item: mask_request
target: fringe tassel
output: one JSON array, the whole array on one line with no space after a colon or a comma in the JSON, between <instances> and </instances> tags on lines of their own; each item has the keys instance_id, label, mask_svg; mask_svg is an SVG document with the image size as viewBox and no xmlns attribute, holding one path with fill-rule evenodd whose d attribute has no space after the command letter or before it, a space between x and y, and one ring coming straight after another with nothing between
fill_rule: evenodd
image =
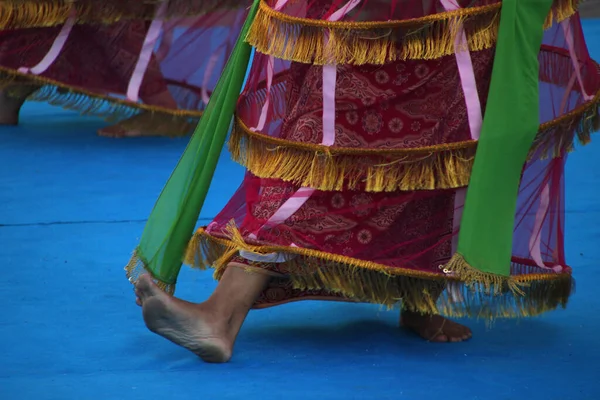
<instances>
[{"instance_id":1,"label":"fringe tassel","mask_svg":"<svg viewBox=\"0 0 600 400\"><path fill-rule=\"evenodd\" d=\"M125 265L126 276L130 282L130 283L135 284L141 275L146 274L150 275L159 288L169 294L173 295L175 291L176 284L164 282L154 276L151 271L146 268L146 263L139 256L136 250L133 254L130 260L126 266Z\"/></svg>"},{"instance_id":2,"label":"fringe tassel","mask_svg":"<svg viewBox=\"0 0 600 400\"><path fill-rule=\"evenodd\" d=\"M295 289L325 291L355 301L375 303L395 308L401 300L404 308L421 313L439 313L454 317L475 317L488 319L532 316L566 305L574 287L571 273L554 274L538 273L534 267L512 263L512 278L479 284L472 273L465 282L455 276L389 267L374 263L308 249L277 246L257 246L245 243L239 231L231 240L214 237L200 229L191 240L186 259L187 264L201 268L214 267L216 280L220 278L232 259L241 249L262 254L277 252L287 255L287 261L282 264L259 265L254 262L253 266L264 269L275 268L285 273ZM232 226L226 229L231 232ZM435 299L441 291L441 296Z\"/></svg>"},{"instance_id":3,"label":"fringe tassel","mask_svg":"<svg viewBox=\"0 0 600 400\"><path fill-rule=\"evenodd\" d=\"M127 101L65 85L43 77L26 75L15 71L0 67L0 88L4 89L8 95L19 95L22 86L35 87L41 87L27 99L31 101L44 102L89 116L99 117L111 123L119 122L120 126L126 130L135 130L175 137L187 135L193 131L202 114L202 110L185 110L171 109ZM145 113L142 118L134 118L142 113Z\"/></svg>"},{"instance_id":4,"label":"fringe tassel","mask_svg":"<svg viewBox=\"0 0 600 400\"><path fill-rule=\"evenodd\" d=\"M293 182L300 186L332 191L361 189L370 192L386 192L398 190L430 190L462 187L468 184L476 150L476 141L459 142L422 148L394 150L338 148L295 142L271 137L249 130L238 117L231 135L229 147L233 160L244 166L255 175L262 178L275 178ZM591 141L591 135L600 125L600 91L593 100L552 121L541 125L529 154L529 160L558 157L573 150L575 137L583 146Z\"/></svg>"},{"instance_id":5,"label":"fringe tassel","mask_svg":"<svg viewBox=\"0 0 600 400\"><path fill-rule=\"evenodd\" d=\"M600 130L600 117L599 113L600 103L600 92L598 92L593 100L587 103L582 105L569 113L555 120L542 125L529 153L529 159L543 159L559 157L566 153L574 151L576 141L582 145L586 145L591 142L591 134Z\"/></svg>"},{"instance_id":6,"label":"fringe tassel","mask_svg":"<svg viewBox=\"0 0 600 400\"><path fill-rule=\"evenodd\" d=\"M434 14L419 18L401 21L385 22L331 22L320 20L291 17L281 12L275 11L263 0L246 40L261 53L274 56L281 59L304 63L321 65L330 63L359 65L366 64L383 64L397 60L416 59L434 59L453 54L457 51L455 41L460 26L464 27L468 39L468 47L472 52L490 48L496 43L501 7L501 3ZM556 0L546 22L547 27L551 27L554 21L560 21L574 14L580 0ZM325 41L325 35L329 35L329 40Z\"/></svg>"},{"instance_id":7,"label":"fringe tassel","mask_svg":"<svg viewBox=\"0 0 600 400\"><path fill-rule=\"evenodd\" d=\"M324 146L297 143L268 137L249 131L239 119L231 135L229 147L233 159L246 167L256 176L266 178L277 178L321 190L339 190L346 188L353 190L364 187L366 191L373 192L404 190L427 190L445 188L453 188L467 185L474 158L475 146L456 145L452 144L412 150L397 151L350 149L329 149Z\"/></svg>"},{"instance_id":8,"label":"fringe tassel","mask_svg":"<svg viewBox=\"0 0 600 400\"><path fill-rule=\"evenodd\" d=\"M0 5L0 29L8 29L42 27L49 27L63 24L68 18L72 9L75 8L78 18L77 23L94 23L111 24L123 20L131 20L136 19L153 20L155 13L155 9L160 0L148 0L136 2L125 2L121 0L105 0L101 1L89 0L1 0ZM204 0L200 1L188 0L170 0L166 14L166 18L177 18L200 15L218 10L237 9L241 8L239 0Z\"/></svg>"},{"instance_id":9,"label":"fringe tassel","mask_svg":"<svg viewBox=\"0 0 600 400\"><path fill-rule=\"evenodd\" d=\"M281 73L274 77L270 93L271 105L269 116L271 120L283 120L286 116L288 112L288 103L287 99L289 82L286 78L288 77L288 73ZM266 82L262 81L256 89L243 94L239 107L246 110L250 110L259 105L261 106L265 104L267 96Z\"/></svg>"},{"instance_id":10,"label":"fringe tassel","mask_svg":"<svg viewBox=\"0 0 600 400\"><path fill-rule=\"evenodd\" d=\"M552 27L555 23L559 23L568 18L574 15L577 11L580 4L585 0L555 0L552 8L546 19L544 26L545 29Z\"/></svg>"},{"instance_id":11,"label":"fringe tassel","mask_svg":"<svg viewBox=\"0 0 600 400\"><path fill-rule=\"evenodd\" d=\"M540 67L539 74L539 78L540 82L548 83L548 84L560 87L567 87L575 71L573 63L567 50L549 46L542 45L542 47L538 57Z\"/></svg>"},{"instance_id":12,"label":"fringe tassel","mask_svg":"<svg viewBox=\"0 0 600 400\"><path fill-rule=\"evenodd\" d=\"M445 274L450 274L455 276L473 290L491 294L496 296L501 294L508 290L514 294L522 296L526 294L523 289L527 284L523 282L518 282L511 276L501 276L496 274L486 273L473 268L460 253L456 253L446 265L440 267Z\"/></svg>"}]
</instances>

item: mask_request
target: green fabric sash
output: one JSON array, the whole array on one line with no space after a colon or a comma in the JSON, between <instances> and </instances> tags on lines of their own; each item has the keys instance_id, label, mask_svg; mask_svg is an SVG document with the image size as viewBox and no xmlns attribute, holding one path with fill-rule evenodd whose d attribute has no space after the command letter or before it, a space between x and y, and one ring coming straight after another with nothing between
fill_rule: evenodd
<instances>
[{"instance_id":1,"label":"green fabric sash","mask_svg":"<svg viewBox=\"0 0 600 400\"><path fill-rule=\"evenodd\" d=\"M444 272L457 274L462 280L472 284L480 284L500 292L507 282L512 290L519 290L509 277L512 252L513 233L518 191L523 166L539 127L539 69L538 56L542 41L544 22L551 8L552 0L503 0L492 77L482 129L465 201L465 205L461 222L457 252L446 266Z\"/></svg>"},{"instance_id":2,"label":"green fabric sash","mask_svg":"<svg viewBox=\"0 0 600 400\"><path fill-rule=\"evenodd\" d=\"M231 55L206 109L185 151L159 197L145 227L139 244L126 268L129 279L135 281L140 273L149 272L163 289L172 293L181 267L185 251L198 219L220 156L230 129L234 112L246 74L252 48L244 40L258 9L259 0L255 0Z\"/></svg>"}]
</instances>

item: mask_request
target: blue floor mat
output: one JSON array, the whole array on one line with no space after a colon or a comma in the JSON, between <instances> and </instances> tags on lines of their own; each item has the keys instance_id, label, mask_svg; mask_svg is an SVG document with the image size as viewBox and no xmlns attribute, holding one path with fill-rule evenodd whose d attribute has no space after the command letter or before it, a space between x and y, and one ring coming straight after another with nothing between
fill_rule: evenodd
<instances>
[{"instance_id":1,"label":"blue floor mat","mask_svg":"<svg viewBox=\"0 0 600 400\"><path fill-rule=\"evenodd\" d=\"M233 362L225 365L206 365L184 350L146 331L122 267L136 244L153 204L188 140L155 138L114 140L97 137L94 132L103 123L41 104L26 104L21 127L0 129L0 266L4 267L0 287L2 310L0 322L0 400L191 399L395 399L567 400L600 399L599 348L600 321L593 274L600 263L600 203L600 142L579 149L569 158L567 174L567 255L578 279L578 291L567 309L529 320L497 322L492 328L473 321L474 339L467 343L448 345L429 344L397 328L397 312L388 312L376 306L338 303L304 302L251 313L238 341ZM214 216L234 191L244 172L224 155L202 217ZM191 301L203 300L215 286L210 274L184 269L177 294ZM600 22L585 20L586 37L594 57L600 60Z\"/></svg>"}]
</instances>

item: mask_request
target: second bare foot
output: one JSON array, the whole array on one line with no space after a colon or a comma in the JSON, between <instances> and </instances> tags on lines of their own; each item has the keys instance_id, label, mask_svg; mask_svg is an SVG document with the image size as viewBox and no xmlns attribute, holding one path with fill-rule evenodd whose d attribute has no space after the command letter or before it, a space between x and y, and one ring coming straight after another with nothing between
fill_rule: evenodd
<instances>
[{"instance_id":1,"label":"second bare foot","mask_svg":"<svg viewBox=\"0 0 600 400\"><path fill-rule=\"evenodd\" d=\"M460 342L468 340L472 337L472 331L467 327L438 315L426 315L405 311L401 314L400 322L402 326L414 332L423 338L431 342Z\"/></svg>"},{"instance_id":2,"label":"second bare foot","mask_svg":"<svg viewBox=\"0 0 600 400\"><path fill-rule=\"evenodd\" d=\"M17 125L19 121L19 113L22 106L25 100L20 98L12 97L0 90L0 125Z\"/></svg>"},{"instance_id":3,"label":"second bare foot","mask_svg":"<svg viewBox=\"0 0 600 400\"><path fill-rule=\"evenodd\" d=\"M26 84L16 83L6 87L2 90L0 90L0 125L17 125L19 121L19 113L24 103L31 94L38 90L40 86Z\"/></svg>"},{"instance_id":4,"label":"second bare foot","mask_svg":"<svg viewBox=\"0 0 600 400\"><path fill-rule=\"evenodd\" d=\"M98 130L98 135L111 138L127 138L151 136L179 136L181 131L192 131L194 126L188 123L174 122L166 122L157 120L148 112L142 112L116 124L105 127Z\"/></svg>"}]
</instances>

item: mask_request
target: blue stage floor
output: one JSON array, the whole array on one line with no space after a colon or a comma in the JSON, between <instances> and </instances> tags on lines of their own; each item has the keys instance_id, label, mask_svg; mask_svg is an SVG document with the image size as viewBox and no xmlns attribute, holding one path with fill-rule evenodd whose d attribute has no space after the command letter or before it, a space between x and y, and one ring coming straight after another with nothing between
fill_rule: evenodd
<instances>
[{"instance_id":1,"label":"blue stage floor","mask_svg":"<svg viewBox=\"0 0 600 400\"><path fill-rule=\"evenodd\" d=\"M429 344L397 328L397 312L387 312L375 306L312 302L299 303L251 313L241 333L232 362L225 365L205 365L194 356L147 331L123 270L154 202L188 140L154 138L113 140L96 137L95 132L103 123L41 104L26 104L20 127L0 129L0 290L0 400L245 399L316 399L501 400L514 399L567 400L600 399L600 311L595 274L600 264L600 136L588 147L578 149L568 161L567 186L567 254L578 281L578 291L567 309L531 320L499 322L492 329L473 321L474 339L468 343L445 345ZM203 217L213 217L234 191L243 171L223 156ZM192 301L204 299L215 285L210 274L184 269L177 295ZM600 22L586 21L585 28L593 56L600 61Z\"/></svg>"}]
</instances>

